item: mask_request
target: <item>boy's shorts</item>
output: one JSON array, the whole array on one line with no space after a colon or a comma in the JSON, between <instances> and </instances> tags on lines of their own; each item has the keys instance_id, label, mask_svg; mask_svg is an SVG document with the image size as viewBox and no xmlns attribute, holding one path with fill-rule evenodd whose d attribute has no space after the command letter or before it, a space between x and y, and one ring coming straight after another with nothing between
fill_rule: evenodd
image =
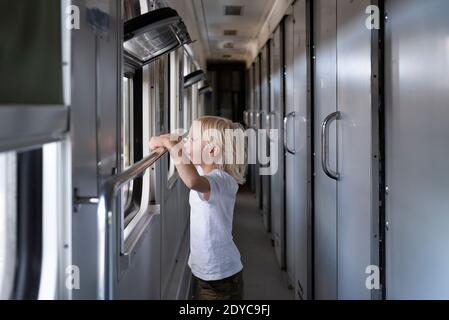
<instances>
[{"instance_id":1,"label":"boy's shorts","mask_svg":"<svg viewBox=\"0 0 449 320\"><path fill-rule=\"evenodd\" d=\"M228 278L222 280L214 281L205 281L198 278L194 276L195 284L195 300L243 300L243 275L242 271Z\"/></svg>"}]
</instances>

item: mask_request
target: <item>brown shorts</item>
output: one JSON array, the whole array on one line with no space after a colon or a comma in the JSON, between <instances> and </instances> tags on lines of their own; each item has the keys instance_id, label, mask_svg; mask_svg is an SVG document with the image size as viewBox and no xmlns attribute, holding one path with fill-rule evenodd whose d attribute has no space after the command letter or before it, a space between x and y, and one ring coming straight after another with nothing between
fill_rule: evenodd
<instances>
[{"instance_id":1,"label":"brown shorts","mask_svg":"<svg viewBox=\"0 0 449 320\"><path fill-rule=\"evenodd\" d=\"M205 281L198 278L194 276L195 284L195 300L243 300L243 274L244 273L240 272L230 277L222 280L214 281Z\"/></svg>"}]
</instances>

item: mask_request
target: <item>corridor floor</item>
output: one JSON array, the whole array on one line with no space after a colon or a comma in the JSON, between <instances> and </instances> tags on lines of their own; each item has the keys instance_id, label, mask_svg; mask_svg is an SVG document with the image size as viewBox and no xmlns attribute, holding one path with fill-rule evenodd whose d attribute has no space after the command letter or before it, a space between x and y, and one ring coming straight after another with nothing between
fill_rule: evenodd
<instances>
[{"instance_id":1,"label":"corridor floor","mask_svg":"<svg viewBox=\"0 0 449 320\"><path fill-rule=\"evenodd\" d=\"M242 187L237 197L234 219L234 240L241 253L244 270L244 280L245 300L290 300L294 298L294 292L288 288L286 273L279 268L276 259L274 249L271 244L270 236L265 230L263 225L262 218L258 211L256 199L253 193L251 193L247 187Z\"/></svg>"}]
</instances>

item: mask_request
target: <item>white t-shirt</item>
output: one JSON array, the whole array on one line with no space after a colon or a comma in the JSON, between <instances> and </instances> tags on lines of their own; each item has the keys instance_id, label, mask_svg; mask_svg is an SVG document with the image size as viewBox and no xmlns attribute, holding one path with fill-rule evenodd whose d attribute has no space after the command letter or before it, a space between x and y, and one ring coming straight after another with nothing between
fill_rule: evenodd
<instances>
[{"instance_id":1,"label":"white t-shirt","mask_svg":"<svg viewBox=\"0 0 449 320\"><path fill-rule=\"evenodd\" d=\"M239 187L235 179L226 172L219 170L214 170L205 176L209 181L211 190L209 200L204 200L203 194L199 192L191 190L189 200L191 208L190 223L190 254L188 263L193 273L196 277L205 281L212 281L221 280L234 275L243 269L240 254L233 240L232 231L233 221L233 217L236 195ZM202 169L197 167L199 174L203 175Z\"/></svg>"}]
</instances>

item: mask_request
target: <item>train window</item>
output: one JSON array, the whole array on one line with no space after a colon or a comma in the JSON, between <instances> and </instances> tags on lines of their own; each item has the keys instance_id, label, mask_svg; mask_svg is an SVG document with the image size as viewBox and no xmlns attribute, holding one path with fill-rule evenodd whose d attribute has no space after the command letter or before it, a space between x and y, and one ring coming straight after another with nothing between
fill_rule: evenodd
<instances>
[{"instance_id":1,"label":"train window","mask_svg":"<svg viewBox=\"0 0 449 320\"><path fill-rule=\"evenodd\" d=\"M0 299L46 299L65 298L69 296L68 289L58 288L58 280L66 266L71 259L70 252L64 249L71 244L70 220L71 204L69 159L67 155L70 148L69 144L59 142L45 145L29 151L19 152L8 152L0 154Z\"/></svg>"},{"instance_id":2,"label":"train window","mask_svg":"<svg viewBox=\"0 0 449 320\"><path fill-rule=\"evenodd\" d=\"M144 121L143 116L143 73L142 69L137 69L132 74L128 74L123 79L121 126L121 171L124 171L143 158L143 125ZM141 177L126 185L121 191L122 195L121 201L125 219L125 226L135 217L139 210L142 198L142 194L143 178Z\"/></svg>"},{"instance_id":3,"label":"train window","mask_svg":"<svg viewBox=\"0 0 449 320\"><path fill-rule=\"evenodd\" d=\"M0 300L8 299L11 295L13 287L15 268L17 240L16 226L17 218L17 210L16 201L17 195L16 164L17 162L15 152L6 153L0 154Z\"/></svg>"},{"instance_id":4,"label":"train window","mask_svg":"<svg viewBox=\"0 0 449 320\"><path fill-rule=\"evenodd\" d=\"M133 78L133 90L134 96L132 100L134 106L132 109L134 121L133 122L133 135L134 151L133 149L134 163L150 155L151 152L149 148L148 142L152 136L156 134L156 111L159 107L158 105L160 92L164 93L164 87L160 85L160 72L164 72L164 59L163 57L136 71ZM146 171L142 177L134 181L131 205L125 212L124 245L126 249L129 244L127 240L134 238L129 235L140 232L145 224L151 217L154 212L155 194L155 173L153 168Z\"/></svg>"},{"instance_id":5,"label":"train window","mask_svg":"<svg viewBox=\"0 0 449 320\"><path fill-rule=\"evenodd\" d=\"M134 146L133 155L134 163L150 155L150 151L148 143L152 136L159 133L158 127L160 124L158 118L162 118L166 102L166 79L167 65L168 61L166 56L163 56L135 72L133 78L133 98L129 100L133 105L132 111L134 120L132 124L134 128L132 141ZM129 206L125 212L125 224L124 237L125 243L130 234L139 229L147 219L154 211L154 205L156 202L156 182L155 165L149 171L148 169L142 177L134 181L132 188L132 199Z\"/></svg>"}]
</instances>

